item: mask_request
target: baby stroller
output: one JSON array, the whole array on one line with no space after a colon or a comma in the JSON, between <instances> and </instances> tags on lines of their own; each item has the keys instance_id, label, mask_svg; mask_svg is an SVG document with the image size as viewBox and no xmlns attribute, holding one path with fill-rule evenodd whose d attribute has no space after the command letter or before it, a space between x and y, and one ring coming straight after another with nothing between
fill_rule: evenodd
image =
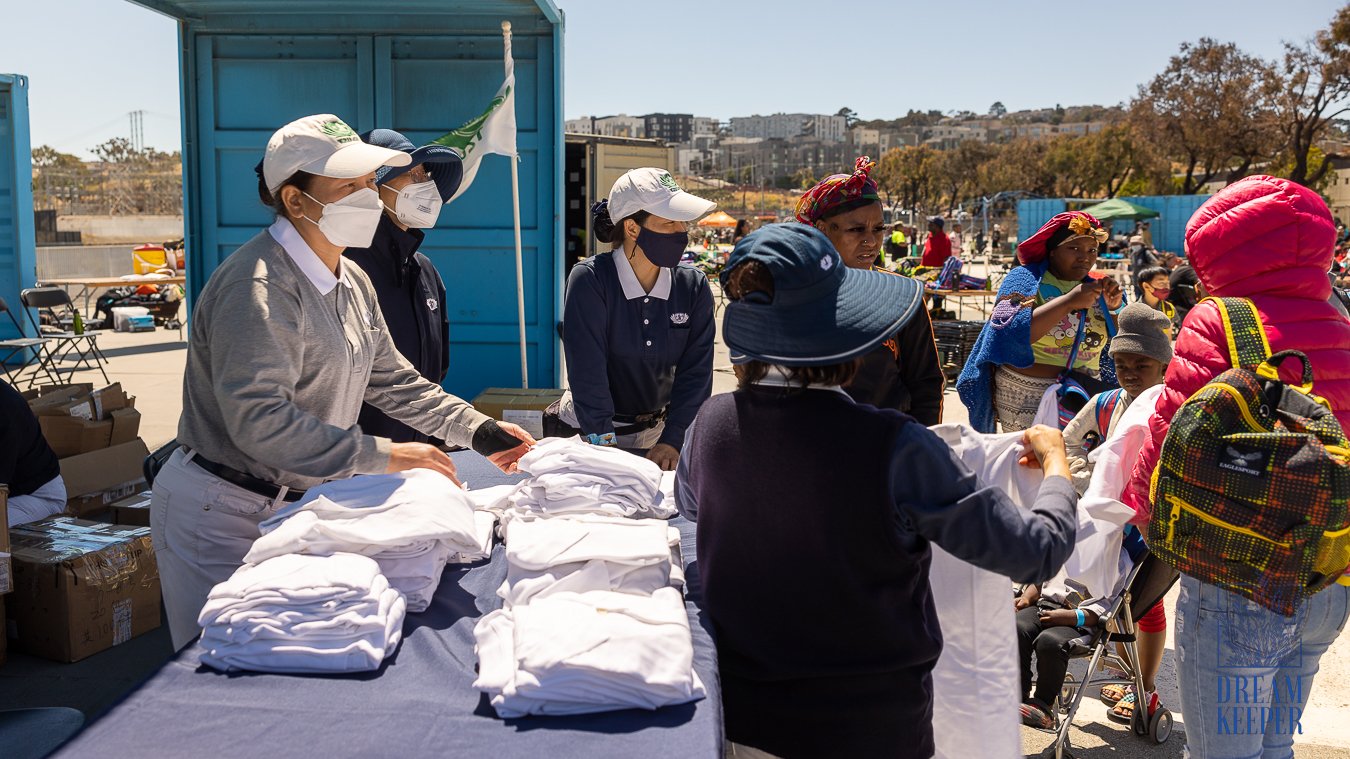
<instances>
[{"instance_id":1,"label":"baby stroller","mask_svg":"<svg viewBox=\"0 0 1350 759\"><path fill-rule=\"evenodd\" d=\"M1069 738L1070 727L1086 690L1108 684L1130 684L1139 695L1145 692L1136 641L1137 630L1136 621L1167 594L1180 575L1174 569L1149 553L1143 553L1130 571L1123 592L1115 598L1092 634L1068 641L1070 657L1075 659L1090 658L1083 681L1079 683L1072 672L1066 674L1064 685L1054 709L1056 741L1041 754L1056 759L1071 757ZM1148 736L1156 745L1166 742L1173 729L1173 715L1165 708L1160 708L1150 719L1147 708L1142 703L1134 709L1130 727L1135 736ZM1128 679L1097 672L1102 662L1129 674ZM1124 656L1116 652L1116 643L1123 644Z\"/></svg>"}]
</instances>

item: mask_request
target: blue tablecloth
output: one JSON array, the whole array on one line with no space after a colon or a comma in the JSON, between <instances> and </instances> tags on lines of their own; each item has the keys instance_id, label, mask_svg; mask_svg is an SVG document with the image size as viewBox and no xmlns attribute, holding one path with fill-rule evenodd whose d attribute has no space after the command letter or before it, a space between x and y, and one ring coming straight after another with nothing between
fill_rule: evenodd
<instances>
[{"instance_id":1,"label":"blue tablecloth","mask_svg":"<svg viewBox=\"0 0 1350 759\"><path fill-rule=\"evenodd\" d=\"M376 672L333 677L219 673L198 665L199 648L192 644L69 743L56 756L180 756L349 757L489 756L493 757L720 757L722 753L721 705L714 646L698 606L699 580L694 551L694 525L678 518L671 523L681 529L696 669L709 693L703 701L654 711L632 710L580 716L499 720L484 695L471 687L477 665L472 628L480 616L502 605L495 592L506 576L504 551L499 544L489 560L467 567L448 567L430 609L407 617L401 649ZM462 480L474 488L500 484L509 480L478 455L466 452L453 455Z\"/></svg>"}]
</instances>

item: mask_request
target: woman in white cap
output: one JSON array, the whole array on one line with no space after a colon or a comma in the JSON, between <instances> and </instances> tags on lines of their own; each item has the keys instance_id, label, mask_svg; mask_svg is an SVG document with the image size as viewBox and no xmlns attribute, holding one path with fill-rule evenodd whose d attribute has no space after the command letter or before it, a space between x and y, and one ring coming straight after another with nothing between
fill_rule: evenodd
<instances>
[{"instance_id":1,"label":"woman in white cap","mask_svg":"<svg viewBox=\"0 0 1350 759\"><path fill-rule=\"evenodd\" d=\"M339 118L327 114L306 117L280 128L269 140L260 173L259 197L277 212L276 222L230 255L215 271L194 305L184 385L184 404L175 451L154 481L151 521L170 633L176 649L198 634L196 618L211 588L231 575L259 534L258 523L315 484L351 476L428 468L455 479L455 467L442 451L423 443L400 443L364 434L356 422L363 400L422 432L476 450L507 471L534 441L521 428L496 422L420 376L395 348L368 276L342 255L346 247L368 247L385 209L374 188L374 172L381 166L406 166L412 159L407 153L366 144Z\"/></svg>"},{"instance_id":2,"label":"woman in white cap","mask_svg":"<svg viewBox=\"0 0 1350 759\"><path fill-rule=\"evenodd\" d=\"M616 181L608 198L592 208L594 233L600 241L614 244L611 252L598 254L577 264L568 278L562 335L571 390L560 403L559 417L593 444L647 450L647 457L668 471L676 468L686 429L711 390L714 333L713 302L706 276L695 267L679 265L688 243L688 224L711 212L717 204L682 191L668 171L654 167L630 170Z\"/></svg>"}]
</instances>

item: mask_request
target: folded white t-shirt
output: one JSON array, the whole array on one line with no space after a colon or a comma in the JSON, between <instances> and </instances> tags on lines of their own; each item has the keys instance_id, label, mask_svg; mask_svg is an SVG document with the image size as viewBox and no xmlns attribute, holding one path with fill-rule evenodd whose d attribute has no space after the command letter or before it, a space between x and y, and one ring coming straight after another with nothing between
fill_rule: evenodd
<instances>
[{"instance_id":1,"label":"folded white t-shirt","mask_svg":"<svg viewBox=\"0 0 1350 759\"><path fill-rule=\"evenodd\" d=\"M653 709L703 698L705 689L692 667L693 654L687 614L680 591L665 587L648 596L606 592L560 593L488 614L474 627L480 666L475 687L488 693L497 714L505 719L532 714L579 714L627 708Z\"/></svg>"}]
</instances>

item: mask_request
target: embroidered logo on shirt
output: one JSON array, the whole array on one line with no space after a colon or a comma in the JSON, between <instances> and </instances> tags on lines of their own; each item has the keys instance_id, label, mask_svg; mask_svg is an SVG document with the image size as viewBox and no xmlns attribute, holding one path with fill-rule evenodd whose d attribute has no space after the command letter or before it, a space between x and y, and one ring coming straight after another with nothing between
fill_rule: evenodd
<instances>
[{"instance_id":1,"label":"embroidered logo on shirt","mask_svg":"<svg viewBox=\"0 0 1350 759\"><path fill-rule=\"evenodd\" d=\"M686 324L689 320L689 314L680 312L682 313L673 313L670 317L672 323L676 325L681 325Z\"/></svg>"},{"instance_id":2,"label":"embroidered logo on shirt","mask_svg":"<svg viewBox=\"0 0 1350 759\"><path fill-rule=\"evenodd\" d=\"M820 268L827 271L832 268L833 264L833 259L827 256L821 259L820 264Z\"/></svg>"},{"instance_id":3,"label":"embroidered logo on shirt","mask_svg":"<svg viewBox=\"0 0 1350 759\"><path fill-rule=\"evenodd\" d=\"M437 300L433 298L427 298L426 303L427 307L433 312L437 310L439 306L439 304Z\"/></svg>"}]
</instances>

